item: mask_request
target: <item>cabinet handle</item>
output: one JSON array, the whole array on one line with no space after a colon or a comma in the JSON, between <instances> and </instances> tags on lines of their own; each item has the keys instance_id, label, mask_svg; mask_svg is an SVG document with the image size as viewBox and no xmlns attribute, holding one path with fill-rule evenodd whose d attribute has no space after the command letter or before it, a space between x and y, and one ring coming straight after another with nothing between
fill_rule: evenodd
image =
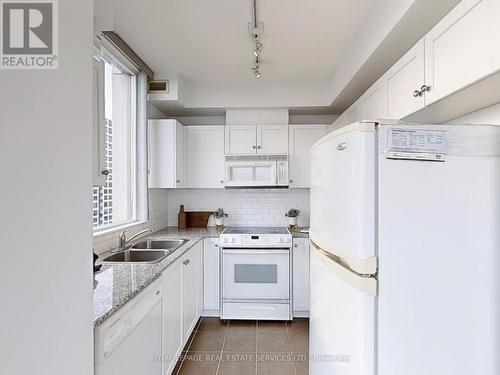
<instances>
[{"instance_id":1,"label":"cabinet handle","mask_svg":"<svg viewBox=\"0 0 500 375\"><path fill-rule=\"evenodd\" d=\"M183 262L184 265L188 265L190 263L190 259L188 259Z\"/></svg>"},{"instance_id":2,"label":"cabinet handle","mask_svg":"<svg viewBox=\"0 0 500 375\"><path fill-rule=\"evenodd\" d=\"M422 95L426 92L429 92L431 90L431 86L423 85L420 90L421 95Z\"/></svg>"},{"instance_id":3,"label":"cabinet handle","mask_svg":"<svg viewBox=\"0 0 500 375\"><path fill-rule=\"evenodd\" d=\"M260 145L256 148L261 149L262 147Z\"/></svg>"},{"instance_id":4,"label":"cabinet handle","mask_svg":"<svg viewBox=\"0 0 500 375\"><path fill-rule=\"evenodd\" d=\"M294 244L293 247L296 248L298 247L298 244Z\"/></svg>"},{"instance_id":5,"label":"cabinet handle","mask_svg":"<svg viewBox=\"0 0 500 375\"><path fill-rule=\"evenodd\" d=\"M254 149L258 148L254 145L254 146L251 147Z\"/></svg>"},{"instance_id":6,"label":"cabinet handle","mask_svg":"<svg viewBox=\"0 0 500 375\"><path fill-rule=\"evenodd\" d=\"M418 97L422 96L422 94L419 90L415 90L413 93L413 97L417 98Z\"/></svg>"},{"instance_id":7,"label":"cabinet handle","mask_svg":"<svg viewBox=\"0 0 500 375\"><path fill-rule=\"evenodd\" d=\"M177 181L176 179L176 183L180 183L182 181L178 179Z\"/></svg>"},{"instance_id":8,"label":"cabinet handle","mask_svg":"<svg viewBox=\"0 0 500 375\"><path fill-rule=\"evenodd\" d=\"M104 168L101 172L102 175L107 176L109 175L109 170L105 169Z\"/></svg>"}]
</instances>

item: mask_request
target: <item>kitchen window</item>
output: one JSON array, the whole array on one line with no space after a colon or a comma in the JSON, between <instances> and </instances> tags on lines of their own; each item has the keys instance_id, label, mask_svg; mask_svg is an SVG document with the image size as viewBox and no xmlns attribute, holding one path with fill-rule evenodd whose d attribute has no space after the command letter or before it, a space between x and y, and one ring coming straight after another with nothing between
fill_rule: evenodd
<instances>
[{"instance_id":1,"label":"kitchen window","mask_svg":"<svg viewBox=\"0 0 500 375\"><path fill-rule=\"evenodd\" d=\"M93 125L97 136L94 136L94 155L97 160L94 164L94 185L92 191L92 220L94 233L111 231L120 227L131 225L145 221L147 217L147 211L140 208L147 206L147 189L142 188L145 184L145 158L141 156L141 150L146 148L140 143L145 143L145 138L139 136L145 125L146 114L138 110L138 103L142 100L146 101L145 90L139 90L139 86L143 80L140 76L141 72L137 71L125 56L118 53L113 54L102 48L94 58L94 69L96 73L94 92L95 113L97 124ZM145 98L138 98L138 92L143 94ZM145 121L140 121L142 115Z\"/></svg>"}]
</instances>

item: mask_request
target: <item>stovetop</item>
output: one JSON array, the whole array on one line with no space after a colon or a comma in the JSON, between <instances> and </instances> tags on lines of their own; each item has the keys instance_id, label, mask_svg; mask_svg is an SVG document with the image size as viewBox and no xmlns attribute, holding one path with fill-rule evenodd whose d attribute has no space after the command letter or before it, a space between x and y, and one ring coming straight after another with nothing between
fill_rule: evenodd
<instances>
[{"instance_id":1,"label":"stovetop","mask_svg":"<svg viewBox=\"0 0 500 375\"><path fill-rule=\"evenodd\" d=\"M228 227L223 234L247 234L264 235L271 234L284 235L289 234L287 228L283 227Z\"/></svg>"}]
</instances>

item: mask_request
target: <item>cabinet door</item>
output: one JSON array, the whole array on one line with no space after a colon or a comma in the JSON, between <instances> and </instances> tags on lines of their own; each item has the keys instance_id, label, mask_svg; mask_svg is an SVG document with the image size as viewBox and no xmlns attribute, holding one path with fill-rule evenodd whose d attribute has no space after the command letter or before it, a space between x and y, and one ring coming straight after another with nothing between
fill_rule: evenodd
<instances>
[{"instance_id":1,"label":"cabinet door","mask_svg":"<svg viewBox=\"0 0 500 375\"><path fill-rule=\"evenodd\" d=\"M225 126L225 153L230 155L245 154L255 154L257 150L256 139L256 126L252 125L248 126L244 125L236 125L232 126Z\"/></svg>"},{"instance_id":2,"label":"cabinet door","mask_svg":"<svg viewBox=\"0 0 500 375\"><path fill-rule=\"evenodd\" d=\"M291 188L310 188L310 149L315 142L327 133L327 125L291 125L289 131L289 150L290 172L290 179L289 183Z\"/></svg>"},{"instance_id":3,"label":"cabinet door","mask_svg":"<svg viewBox=\"0 0 500 375\"><path fill-rule=\"evenodd\" d=\"M224 188L224 176L225 172L224 167L224 126L190 126L187 128L188 134L188 188Z\"/></svg>"},{"instance_id":4,"label":"cabinet door","mask_svg":"<svg viewBox=\"0 0 500 375\"><path fill-rule=\"evenodd\" d=\"M176 188L176 124L175 120L149 120L149 188Z\"/></svg>"},{"instance_id":5,"label":"cabinet door","mask_svg":"<svg viewBox=\"0 0 500 375\"><path fill-rule=\"evenodd\" d=\"M257 152L260 154L288 154L288 125L258 125L257 128Z\"/></svg>"},{"instance_id":6,"label":"cabinet door","mask_svg":"<svg viewBox=\"0 0 500 375\"><path fill-rule=\"evenodd\" d=\"M305 314L299 314L302 316L306 315L309 310L309 240L306 238L294 238L293 241L293 311L302 312Z\"/></svg>"},{"instance_id":7,"label":"cabinet door","mask_svg":"<svg viewBox=\"0 0 500 375\"><path fill-rule=\"evenodd\" d=\"M417 95L421 88L425 83L424 40L422 39L393 66L386 74L388 110L388 118L395 119L401 119L425 106L424 95Z\"/></svg>"},{"instance_id":8,"label":"cabinet door","mask_svg":"<svg viewBox=\"0 0 500 375\"><path fill-rule=\"evenodd\" d=\"M426 84L431 88L426 94L426 105L430 104L479 80L499 69L500 41L499 25L500 15L500 5L498 0L463 0L425 36L425 54Z\"/></svg>"},{"instance_id":9,"label":"cabinet door","mask_svg":"<svg viewBox=\"0 0 500 375\"><path fill-rule=\"evenodd\" d=\"M219 290L220 270L220 263L219 238L210 238L204 240L203 255L203 310L217 311L218 312L220 308Z\"/></svg>"},{"instance_id":10,"label":"cabinet door","mask_svg":"<svg viewBox=\"0 0 500 375\"><path fill-rule=\"evenodd\" d=\"M201 241L195 245L181 258L183 270L182 271L182 312L183 342L186 342L194 328L199 317L200 284L200 269Z\"/></svg>"},{"instance_id":11,"label":"cabinet door","mask_svg":"<svg viewBox=\"0 0 500 375\"><path fill-rule=\"evenodd\" d=\"M175 186L178 188L182 188L187 187L187 128L176 122L176 142L175 146L176 152L176 160L175 164L176 166L175 173L176 177L175 182Z\"/></svg>"},{"instance_id":12,"label":"cabinet door","mask_svg":"<svg viewBox=\"0 0 500 375\"><path fill-rule=\"evenodd\" d=\"M361 109L361 120L374 120L387 117L387 93L384 76L372 86L365 93L360 100L359 105Z\"/></svg>"},{"instance_id":13,"label":"cabinet door","mask_svg":"<svg viewBox=\"0 0 500 375\"><path fill-rule=\"evenodd\" d=\"M93 142L93 186L101 186L105 184L106 176L105 151L105 122L104 99L104 62L93 58Z\"/></svg>"},{"instance_id":14,"label":"cabinet door","mask_svg":"<svg viewBox=\"0 0 500 375\"><path fill-rule=\"evenodd\" d=\"M179 260L165 270L163 274L163 289L164 293L163 300L163 356L163 375L170 375L177 362L176 359L181 352L183 345L182 318L182 291L180 284L182 277L182 262Z\"/></svg>"}]
</instances>

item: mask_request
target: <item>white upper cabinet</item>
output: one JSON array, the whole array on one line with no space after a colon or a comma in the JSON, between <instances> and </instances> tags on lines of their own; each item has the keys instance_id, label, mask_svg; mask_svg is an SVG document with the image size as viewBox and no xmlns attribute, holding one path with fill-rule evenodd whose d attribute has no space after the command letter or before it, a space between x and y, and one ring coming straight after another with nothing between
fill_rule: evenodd
<instances>
[{"instance_id":1,"label":"white upper cabinet","mask_svg":"<svg viewBox=\"0 0 500 375\"><path fill-rule=\"evenodd\" d=\"M422 39L408 52L386 73L385 77L387 88L387 98L388 112L387 117L391 119L400 119L424 107L425 105L425 92L421 92L422 87L425 83L424 39Z\"/></svg>"},{"instance_id":2,"label":"white upper cabinet","mask_svg":"<svg viewBox=\"0 0 500 375\"><path fill-rule=\"evenodd\" d=\"M224 126L187 126L188 142L188 184L188 188L224 188L224 176L225 172L224 165Z\"/></svg>"},{"instance_id":3,"label":"white upper cabinet","mask_svg":"<svg viewBox=\"0 0 500 375\"><path fill-rule=\"evenodd\" d=\"M239 125L235 126L225 126L225 153L229 155L246 154L256 154L256 145L257 141L256 126L252 125L248 126L244 125Z\"/></svg>"},{"instance_id":4,"label":"white upper cabinet","mask_svg":"<svg viewBox=\"0 0 500 375\"><path fill-rule=\"evenodd\" d=\"M95 186L104 185L108 171L106 170L105 157L105 123L104 100L104 61L93 58L93 126L92 130L93 134L93 185Z\"/></svg>"},{"instance_id":5,"label":"white upper cabinet","mask_svg":"<svg viewBox=\"0 0 500 375\"><path fill-rule=\"evenodd\" d=\"M226 155L240 155L263 154L288 154L288 125L227 125L225 128L225 151Z\"/></svg>"},{"instance_id":6,"label":"white upper cabinet","mask_svg":"<svg viewBox=\"0 0 500 375\"><path fill-rule=\"evenodd\" d=\"M310 188L310 150L313 144L319 139L326 134L329 126L320 124L321 125L290 125L289 132L289 151L290 177L289 186L292 188Z\"/></svg>"},{"instance_id":7,"label":"white upper cabinet","mask_svg":"<svg viewBox=\"0 0 500 375\"><path fill-rule=\"evenodd\" d=\"M150 171L149 180L149 188L182 188L187 187L186 175L187 163L187 129L175 120L164 119L160 120L149 120L149 167Z\"/></svg>"},{"instance_id":8,"label":"white upper cabinet","mask_svg":"<svg viewBox=\"0 0 500 375\"><path fill-rule=\"evenodd\" d=\"M288 125L257 125L257 153L262 154L288 154Z\"/></svg>"},{"instance_id":9,"label":"white upper cabinet","mask_svg":"<svg viewBox=\"0 0 500 375\"><path fill-rule=\"evenodd\" d=\"M500 0L463 0L425 36L425 61L426 85L430 87L426 95L426 105L430 104L487 76L500 68Z\"/></svg>"},{"instance_id":10,"label":"white upper cabinet","mask_svg":"<svg viewBox=\"0 0 500 375\"><path fill-rule=\"evenodd\" d=\"M361 109L361 120L374 120L387 117L387 105L386 86L384 76L373 85L366 92L361 98L358 105Z\"/></svg>"}]
</instances>

